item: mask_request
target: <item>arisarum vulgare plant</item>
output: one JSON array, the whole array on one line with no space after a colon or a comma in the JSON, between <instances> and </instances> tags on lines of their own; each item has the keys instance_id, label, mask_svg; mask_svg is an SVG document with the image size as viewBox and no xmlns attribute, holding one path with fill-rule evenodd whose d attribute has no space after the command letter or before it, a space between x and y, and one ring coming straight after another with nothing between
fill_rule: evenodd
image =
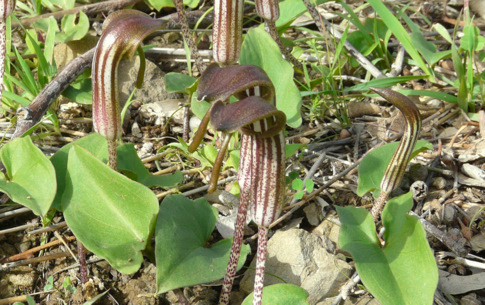
<instances>
[{"instance_id":1,"label":"arisarum vulgare plant","mask_svg":"<svg viewBox=\"0 0 485 305\"><path fill-rule=\"evenodd\" d=\"M106 137L108 142L109 158L109 163L112 168L116 169L116 141L121 138L122 133L120 104L118 93L118 66L122 58L131 59L137 49L139 50L141 66L137 83L137 87L141 87L144 70L144 64L143 51L139 46L143 39L156 30L162 27L163 22L152 18L141 12L133 10L123 10L110 14L103 24L103 33L98 43L94 56L92 72L93 102L93 119L95 131Z\"/></svg>"},{"instance_id":2,"label":"arisarum vulgare plant","mask_svg":"<svg viewBox=\"0 0 485 305\"><path fill-rule=\"evenodd\" d=\"M227 138L234 132L238 131L242 132L239 170L237 178L241 194L235 228L233 244L222 290L219 304L228 304L243 239L243 231L246 221L247 209L250 208L253 221L259 226L257 262L254 292L254 304L261 304L264 276L264 265L266 256L267 228L278 216L284 203L285 185L284 167L285 145L283 130L286 122L286 117L283 112L277 110L274 104L274 87L265 72L256 66L230 66L222 68L212 64L205 72L200 79L198 89L198 96L212 104L201 125L189 150L195 150L202 138L209 121L216 130L223 132L226 136L224 143L228 142ZM216 160L213 170L210 186L210 190L214 190L217 182L218 172L227 146L223 146ZM229 104L230 96L235 96L239 101Z\"/></svg>"},{"instance_id":3,"label":"arisarum vulgare plant","mask_svg":"<svg viewBox=\"0 0 485 305\"><path fill-rule=\"evenodd\" d=\"M399 186L410 159L421 151L432 148L431 144L424 141L417 141L421 125L421 117L415 104L404 95L385 88L370 88L397 107L404 116L403 136L399 143L390 143L369 152L363 159L359 167L359 178L357 193L361 196L372 190L377 199L370 213L365 209L352 206L342 207L336 206L342 225L339 238L340 247L351 254L357 270L364 285L383 305L404 304L432 304L434 295L438 282L438 271L433 253L429 246L424 228L417 217L408 215L413 206L413 195L411 191L405 194L395 197L388 201L391 192ZM385 231L381 238L376 234L376 221L380 218Z\"/></svg>"}]
</instances>

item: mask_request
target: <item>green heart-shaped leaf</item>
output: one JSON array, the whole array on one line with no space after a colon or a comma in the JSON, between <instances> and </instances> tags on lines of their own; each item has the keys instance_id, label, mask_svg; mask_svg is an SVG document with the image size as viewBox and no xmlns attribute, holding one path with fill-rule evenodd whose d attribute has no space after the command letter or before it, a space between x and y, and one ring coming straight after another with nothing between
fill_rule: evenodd
<instances>
[{"instance_id":1,"label":"green heart-shaped leaf","mask_svg":"<svg viewBox=\"0 0 485 305\"><path fill-rule=\"evenodd\" d=\"M375 231L375 226L371 214L363 208L347 207L336 207L342 224L339 240L339 244L342 249L351 253L362 281L369 290L383 305L432 304L434 292L438 282L438 272L435 260L427 241L425 231L416 217L407 215L413 204L412 193L411 192L388 201L382 214L383 223L386 229L384 236L385 246L381 247Z\"/></svg>"},{"instance_id":2,"label":"green heart-shaped leaf","mask_svg":"<svg viewBox=\"0 0 485 305\"><path fill-rule=\"evenodd\" d=\"M65 42L73 40L80 40L88 33L90 25L89 20L86 14L81 11L79 14L79 18L77 18L76 14L71 14L65 15L62 19L61 24L61 28L62 32L56 34L56 40L60 42Z\"/></svg>"},{"instance_id":3,"label":"green heart-shaped leaf","mask_svg":"<svg viewBox=\"0 0 485 305\"><path fill-rule=\"evenodd\" d=\"M309 295L307 291L300 287L292 284L277 284L268 286L263 289L262 305L286 305L290 304L295 305L308 305L307 299ZM249 305L253 304L253 293L249 294L241 305Z\"/></svg>"},{"instance_id":4,"label":"green heart-shaped leaf","mask_svg":"<svg viewBox=\"0 0 485 305\"><path fill-rule=\"evenodd\" d=\"M54 168L45 155L34 145L28 136L23 138L18 138L6 144L0 151L0 157L7 171L0 181L0 190L6 193L12 200L29 208L38 216L45 216L50 208L56 192L56 181Z\"/></svg>"},{"instance_id":5,"label":"green heart-shaped leaf","mask_svg":"<svg viewBox=\"0 0 485 305\"><path fill-rule=\"evenodd\" d=\"M134 180L139 182L148 187L152 187L156 186L163 187L172 187L183 181L183 174L179 171L169 175L152 175L144 165L138 156L133 144L132 143L128 143L117 147L118 156L117 154L118 169Z\"/></svg>"},{"instance_id":6,"label":"green heart-shaped leaf","mask_svg":"<svg viewBox=\"0 0 485 305\"><path fill-rule=\"evenodd\" d=\"M54 166L57 180L57 192L53 203L53 207L62 212L61 201L66 185L66 177L68 158L69 151L74 144L84 148L105 163L107 163L108 158L107 143L106 139L101 135L97 133L94 133L77 140L64 146L53 155L50 160Z\"/></svg>"},{"instance_id":7,"label":"green heart-shaped leaf","mask_svg":"<svg viewBox=\"0 0 485 305\"><path fill-rule=\"evenodd\" d=\"M380 192L380 185L384 172L399 144L399 142L393 142L377 148L369 152L364 158L359 166L358 173L358 183L357 194L360 196L372 191L374 198L377 198ZM419 140L416 144L410 159L414 158L419 153L432 148L432 144L423 140Z\"/></svg>"},{"instance_id":8,"label":"green heart-shaped leaf","mask_svg":"<svg viewBox=\"0 0 485 305\"><path fill-rule=\"evenodd\" d=\"M66 177L66 188L61 202L67 224L76 236L87 248L98 256L107 260L114 268L123 273L133 273L138 270L143 260L142 252L150 241L149 235L153 231L158 210L158 201L155 195L146 187L112 170L105 164L85 149L77 145L73 145L69 153Z\"/></svg>"},{"instance_id":9,"label":"green heart-shaped leaf","mask_svg":"<svg viewBox=\"0 0 485 305\"><path fill-rule=\"evenodd\" d=\"M165 75L165 81L166 91L169 93L177 92L182 93L187 93L187 88L190 88L197 80L197 79L191 76L181 73L174 72L170 72Z\"/></svg>"},{"instance_id":10,"label":"green heart-shaped leaf","mask_svg":"<svg viewBox=\"0 0 485 305\"><path fill-rule=\"evenodd\" d=\"M217 210L209 205L205 199L201 198L193 201L181 195L172 195L165 198L160 207L155 234L156 244L157 279L157 295L180 287L195 285L220 279L224 277L231 247L232 239L225 239L207 248L206 244L215 226L217 218ZM249 246L243 245L239 262L238 269L242 267L246 257L250 250Z\"/></svg>"}]
</instances>

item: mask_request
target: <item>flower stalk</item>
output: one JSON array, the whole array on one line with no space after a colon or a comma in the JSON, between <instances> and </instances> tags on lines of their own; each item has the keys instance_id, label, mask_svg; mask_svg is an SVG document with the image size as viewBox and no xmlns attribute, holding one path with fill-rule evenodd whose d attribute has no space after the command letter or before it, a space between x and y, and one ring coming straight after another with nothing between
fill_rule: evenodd
<instances>
[{"instance_id":1,"label":"flower stalk","mask_svg":"<svg viewBox=\"0 0 485 305\"><path fill-rule=\"evenodd\" d=\"M284 57L289 61L296 67L301 70L303 70L302 64L295 58L281 40L276 26L276 22L280 15L279 4L278 0L255 0L256 11L259 16L265 20L267 32L271 35L273 39L277 44Z\"/></svg>"},{"instance_id":2,"label":"flower stalk","mask_svg":"<svg viewBox=\"0 0 485 305\"><path fill-rule=\"evenodd\" d=\"M205 69L205 65L202 60L197 51L197 48L190 34L188 25L187 18L184 7L183 0L173 0L176 8L183 36L191 53L191 57L194 59L195 65L201 74Z\"/></svg>"},{"instance_id":3,"label":"flower stalk","mask_svg":"<svg viewBox=\"0 0 485 305\"><path fill-rule=\"evenodd\" d=\"M5 65L6 43L6 18L11 15L15 7L16 0L4 0L0 2L0 101L2 96L3 90L3 79L5 71Z\"/></svg>"},{"instance_id":4,"label":"flower stalk","mask_svg":"<svg viewBox=\"0 0 485 305\"><path fill-rule=\"evenodd\" d=\"M370 89L382 96L382 97L395 106L401 111L405 119L404 133L396 151L386 169L380 185L381 191L371 211L375 222L381 213L390 194L401 182L406 168L408 164L415 145L418 138L421 127L421 117L418 109L412 101L403 95L390 89L371 87Z\"/></svg>"}]
</instances>

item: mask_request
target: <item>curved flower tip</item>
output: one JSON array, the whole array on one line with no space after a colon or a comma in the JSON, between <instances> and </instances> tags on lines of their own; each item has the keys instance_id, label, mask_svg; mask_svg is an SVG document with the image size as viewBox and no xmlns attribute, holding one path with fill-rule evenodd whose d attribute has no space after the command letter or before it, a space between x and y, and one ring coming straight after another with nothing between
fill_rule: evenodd
<instances>
[{"instance_id":1,"label":"curved flower tip","mask_svg":"<svg viewBox=\"0 0 485 305\"><path fill-rule=\"evenodd\" d=\"M403 136L396 151L387 167L381 182L381 192L389 193L399 185L401 181L418 137L421 126L421 116L417 107L409 98L399 93L387 88L383 88L371 87L370 89L382 96L382 97L395 106L402 112L406 123L404 127L404 131Z\"/></svg>"},{"instance_id":2,"label":"curved flower tip","mask_svg":"<svg viewBox=\"0 0 485 305\"><path fill-rule=\"evenodd\" d=\"M231 133L240 130L244 133L264 138L273 136L278 133L284 128L286 121L286 117L284 113L278 110L274 106L258 96L251 96L234 103L225 105L220 101L216 102L212 107L210 117L212 126L217 130L227 133ZM252 127L252 124L262 120L267 121L265 120L271 121L271 126L269 126L263 131L258 132Z\"/></svg>"},{"instance_id":3,"label":"curved flower tip","mask_svg":"<svg viewBox=\"0 0 485 305\"><path fill-rule=\"evenodd\" d=\"M94 129L109 140L115 140L121 136L121 113L118 99L117 72L118 65L122 58L131 58L144 38L154 31L162 27L164 22L159 20L153 19L147 15L141 12L133 10L123 10L111 14L105 21L103 33L98 43L94 57L92 72L93 94L93 113Z\"/></svg>"},{"instance_id":4,"label":"curved flower tip","mask_svg":"<svg viewBox=\"0 0 485 305\"><path fill-rule=\"evenodd\" d=\"M199 98L210 102L217 101L226 101L233 95L240 99L249 96L259 96L267 101L272 102L275 90L271 81L263 69L253 65L240 65L228 66L222 68L214 64L206 68L199 81L197 92Z\"/></svg>"}]
</instances>

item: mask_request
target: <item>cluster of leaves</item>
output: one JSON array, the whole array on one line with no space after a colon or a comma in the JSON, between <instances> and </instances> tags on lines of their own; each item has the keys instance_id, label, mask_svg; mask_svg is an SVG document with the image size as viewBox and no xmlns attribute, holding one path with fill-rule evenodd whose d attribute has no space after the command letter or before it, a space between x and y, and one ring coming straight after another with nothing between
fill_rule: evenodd
<instances>
[{"instance_id":1,"label":"cluster of leaves","mask_svg":"<svg viewBox=\"0 0 485 305\"><path fill-rule=\"evenodd\" d=\"M67 223L78 239L82 241L87 248L106 260L115 268L123 273L133 273L138 270L143 260L141 251L146 250L148 255L151 248L151 237L155 235L155 249L154 258L157 263L157 280L158 294L177 288L220 279L224 274L231 243L230 239L222 241L206 249L206 244L215 226L217 211L204 198L193 201L179 195L173 195L166 198L159 207L157 197L146 186L158 186L169 187L181 182L182 177L180 172L167 176L152 176L137 156L133 144L126 144L118 147L118 168L124 175L110 169L105 163L108 157L105 138L97 134L93 134L65 146L49 159L33 144L29 137L20 138L6 144L0 151L0 157L7 171L0 183L0 189L15 201L28 207L47 222L51 214L50 209L62 211ZM249 253L249 246L243 247L243 258Z\"/></svg>"}]
</instances>

